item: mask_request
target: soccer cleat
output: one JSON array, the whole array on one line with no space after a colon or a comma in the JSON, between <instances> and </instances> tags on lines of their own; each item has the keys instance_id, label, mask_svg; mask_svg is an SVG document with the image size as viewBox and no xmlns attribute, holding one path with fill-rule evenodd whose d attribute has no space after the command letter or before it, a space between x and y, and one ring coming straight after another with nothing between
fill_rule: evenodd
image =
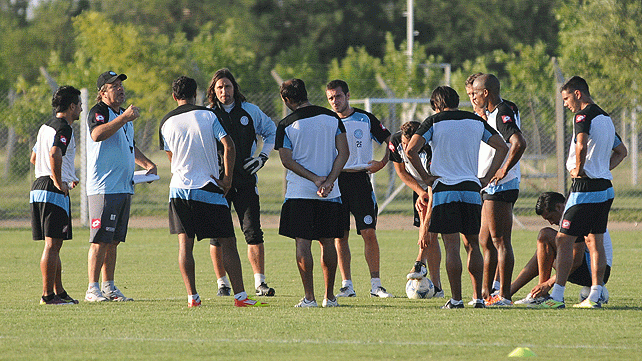
<instances>
[{"instance_id":1,"label":"soccer cleat","mask_svg":"<svg viewBox=\"0 0 642 361\"><path fill-rule=\"evenodd\" d=\"M588 298L586 299L580 303L576 304L573 305L574 308L584 308L591 309L602 308L602 307L599 301L597 302L592 301Z\"/></svg>"},{"instance_id":2,"label":"soccer cleat","mask_svg":"<svg viewBox=\"0 0 642 361\"><path fill-rule=\"evenodd\" d=\"M386 289L381 286L380 286L376 288L378 289L372 290L371 289L370 295L371 297L388 298L394 298L395 296L387 292Z\"/></svg>"},{"instance_id":3,"label":"soccer cleat","mask_svg":"<svg viewBox=\"0 0 642 361\"><path fill-rule=\"evenodd\" d=\"M513 305L512 301L498 295L496 295L485 301L485 305L488 306L513 306Z\"/></svg>"},{"instance_id":4,"label":"soccer cleat","mask_svg":"<svg viewBox=\"0 0 642 361\"><path fill-rule=\"evenodd\" d=\"M116 286L115 286L114 285L112 289L103 289L102 292L105 297L113 301L123 302L128 301L133 301L133 299L125 296L122 293Z\"/></svg>"},{"instance_id":5,"label":"soccer cleat","mask_svg":"<svg viewBox=\"0 0 642 361\"><path fill-rule=\"evenodd\" d=\"M318 305L316 301L309 301L305 298L303 298L299 303L294 306L294 307L301 308L305 308L318 307Z\"/></svg>"},{"instance_id":6,"label":"soccer cleat","mask_svg":"<svg viewBox=\"0 0 642 361\"><path fill-rule=\"evenodd\" d=\"M56 297L60 297L59 298L67 303L72 304L78 304L79 302L78 300L74 299L67 294L65 297L61 297L57 295Z\"/></svg>"},{"instance_id":7,"label":"soccer cleat","mask_svg":"<svg viewBox=\"0 0 642 361\"><path fill-rule=\"evenodd\" d=\"M199 295L196 299L189 299L188 302L188 308L197 307L201 306L202 303Z\"/></svg>"},{"instance_id":8,"label":"soccer cleat","mask_svg":"<svg viewBox=\"0 0 642 361\"><path fill-rule=\"evenodd\" d=\"M564 301L557 301L552 298L553 297L549 297L541 303L537 305L529 305L528 307L532 308L549 309L561 309L565 308L565 305Z\"/></svg>"},{"instance_id":9,"label":"soccer cleat","mask_svg":"<svg viewBox=\"0 0 642 361\"><path fill-rule=\"evenodd\" d=\"M516 305L537 305L543 302L547 298L543 297L539 297L533 298L531 293L529 293L525 298L518 300L513 303Z\"/></svg>"},{"instance_id":10,"label":"soccer cleat","mask_svg":"<svg viewBox=\"0 0 642 361\"><path fill-rule=\"evenodd\" d=\"M325 307L339 307L338 300L337 302L336 296L334 300L324 299L322 302L322 306Z\"/></svg>"},{"instance_id":11,"label":"soccer cleat","mask_svg":"<svg viewBox=\"0 0 642 361\"><path fill-rule=\"evenodd\" d=\"M486 305L484 300L482 299L474 299L468 304L473 306L473 308L486 308Z\"/></svg>"},{"instance_id":12,"label":"soccer cleat","mask_svg":"<svg viewBox=\"0 0 642 361\"><path fill-rule=\"evenodd\" d=\"M268 304L256 300L251 297L248 296L248 297L242 300L236 300L235 298L235 306L238 307L264 307L268 306Z\"/></svg>"},{"instance_id":13,"label":"soccer cleat","mask_svg":"<svg viewBox=\"0 0 642 361\"><path fill-rule=\"evenodd\" d=\"M91 288L87 290L85 298L85 301L90 302L101 302L110 301L110 299L104 296L102 292L99 289L95 288Z\"/></svg>"},{"instance_id":14,"label":"soccer cleat","mask_svg":"<svg viewBox=\"0 0 642 361\"><path fill-rule=\"evenodd\" d=\"M426 276L427 274L427 270L425 264L419 261L417 261L414 266L412 271L407 275L407 280L414 279L420 279Z\"/></svg>"},{"instance_id":15,"label":"soccer cleat","mask_svg":"<svg viewBox=\"0 0 642 361\"><path fill-rule=\"evenodd\" d=\"M453 304L451 301L453 300L448 300L446 304L440 308L445 309L463 309L464 307L464 306L463 302L457 304Z\"/></svg>"},{"instance_id":16,"label":"soccer cleat","mask_svg":"<svg viewBox=\"0 0 642 361\"><path fill-rule=\"evenodd\" d=\"M352 286L348 286L340 288L340 292L335 296L337 297L356 297L356 293L353 288Z\"/></svg>"},{"instance_id":17,"label":"soccer cleat","mask_svg":"<svg viewBox=\"0 0 642 361\"><path fill-rule=\"evenodd\" d=\"M442 289L441 288L438 292L436 287L435 286L435 292L433 296L433 298L444 298L445 296L444 290Z\"/></svg>"},{"instance_id":18,"label":"soccer cleat","mask_svg":"<svg viewBox=\"0 0 642 361\"><path fill-rule=\"evenodd\" d=\"M231 296L231 288L225 285L224 285L219 288L218 287L217 296Z\"/></svg>"},{"instance_id":19,"label":"soccer cleat","mask_svg":"<svg viewBox=\"0 0 642 361\"><path fill-rule=\"evenodd\" d=\"M268 287L266 283L264 282L263 281L256 289L256 295L259 296L274 296L275 292L276 291L272 288Z\"/></svg>"},{"instance_id":20,"label":"soccer cleat","mask_svg":"<svg viewBox=\"0 0 642 361\"><path fill-rule=\"evenodd\" d=\"M40 300L40 305L62 305L73 304L72 302L68 302L62 299L57 296L55 296L50 300L46 301L43 295Z\"/></svg>"}]
</instances>

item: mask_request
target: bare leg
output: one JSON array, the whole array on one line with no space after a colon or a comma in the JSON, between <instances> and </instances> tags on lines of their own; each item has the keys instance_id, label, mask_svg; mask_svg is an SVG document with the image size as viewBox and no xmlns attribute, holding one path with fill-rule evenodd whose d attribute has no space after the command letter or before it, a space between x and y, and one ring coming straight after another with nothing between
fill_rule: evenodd
<instances>
[{"instance_id":1,"label":"bare leg","mask_svg":"<svg viewBox=\"0 0 642 361\"><path fill-rule=\"evenodd\" d=\"M467 254L467 265L472 284L473 290L474 292L473 297L477 299L481 298L481 292L483 273L483 258L481 254L479 246L478 235L474 234L475 235L464 235L463 239Z\"/></svg>"},{"instance_id":2,"label":"bare leg","mask_svg":"<svg viewBox=\"0 0 642 361\"><path fill-rule=\"evenodd\" d=\"M309 301L315 300L314 292L313 273L313 259L311 251L311 240L308 240L300 238L295 238L296 246L296 254L297 264L304 288L305 298Z\"/></svg>"},{"instance_id":3,"label":"bare leg","mask_svg":"<svg viewBox=\"0 0 642 361\"><path fill-rule=\"evenodd\" d=\"M264 257L264 243L250 245L248 245L247 254L250 263L254 274L265 274Z\"/></svg>"},{"instance_id":4,"label":"bare leg","mask_svg":"<svg viewBox=\"0 0 642 361\"><path fill-rule=\"evenodd\" d=\"M606 267L606 256L603 243L603 234L589 234L585 239L586 246L590 254L591 265L597 265L597 267L591 267L592 285L594 286L598 285L600 286L603 284L603 280Z\"/></svg>"},{"instance_id":5,"label":"bare leg","mask_svg":"<svg viewBox=\"0 0 642 361\"><path fill-rule=\"evenodd\" d=\"M442 288L440 277L441 249L438 242L438 238L437 234L433 233L429 233L429 237L431 238L431 244L426 248L419 248L419 252L417 257L417 261L421 261L427 265L430 276L430 279L436 287Z\"/></svg>"},{"instance_id":6,"label":"bare leg","mask_svg":"<svg viewBox=\"0 0 642 361\"><path fill-rule=\"evenodd\" d=\"M103 243L91 243L89 248L88 257L88 279L89 283L95 283L99 282L99 278L100 274L105 258L106 249L107 244Z\"/></svg>"},{"instance_id":7,"label":"bare leg","mask_svg":"<svg viewBox=\"0 0 642 361\"><path fill-rule=\"evenodd\" d=\"M369 269L371 278L380 278L380 251L375 229L371 228L361 230L361 235L364 240L364 252L365 256Z\"/></svg>"},{"instance_id":8,"label":"bare leg","mask_svg":"<svg viewBox=\"0 0 642 361\"><path fill-rule=\"evenodd\" d=\"M573 259L573 245L577 237L568 235L561 233L557 233L556 240L557 255L555 265L556 263L556 283L560 286L565 287L567 281L572 267Z\"/></svg>"},{"instance_id":9,"label":"bare leg","mask_svg":"<svg viewBox=\"0 0 642 361\"><path fill-rule=\"evenodd\" d=\"M213 266L217 279L219 279L225 276L226 272L224 267L222 246L210 246L210 254L212 261Z\"/></svg>"},{"instance_id":10,"label":"bare leg","mask_svg":"<svg viewBox=\"0 0 642 361\"><path fill-rule=\"evenodd\" d=\"M459 233L453 233L451 234L442 234L446 256L446 270L448 275L451 291L451 297L455 300L462 300L461 289L461 283L462 265L460 255L460 242Z\"/></svg>"},{"instance_id":11,"label":"bare leg","mask_svg":"<svg viewBox=\"0 0 642 361\"><path fill-rule=\"evenodd\" d=\"M230 237L226 238L219 238L218 240L221 246L223 265L224 263L224 269L227 271L234 294L237 294L245 291L243 282L242 269L235 237ZM210 246L210 255L212 255L212 248L215 246Z\"/></svg>"},{"instance_id":12,"label":"bare leg","mask_svg":"<svg viewBox=\"0 0 642 361\"><path fill-rule=\"evenodd\" d=\"M485 201L484 204L488 202L493 211L491 221L490 219L489 228L493 244L497 250L497 269L500 276L500 288L499 292L500 296L507 299L511 299L510 285L514 266L514 257L511 240L512 226L512 204L507 202L495 201Z\"/></svg>"},{"instance_id":13,"label":"bare leg","mask_svg":"<svg viewBox=\"0 0 642 361\"><path fill-rule=\"evenodd\" d=\"M120 242L121 241L111 241L113 242L105 245L105 256L102 268L102 273L103 282L110 281L114 281L116 263L117 257L117 248Z\"/></svg>"},{"instance_id":14,"label":"bare leg","mask_svg":"<svg viewBox=\"0 0 642 361\"><path fill-rule=\"evenodd\" d=\"M351 280L351 254L348 241L349 237L349 231L345 231L343 238L338 238L334 239L336 251L338 255L338 267L342 276L342 280Z\"/></svg>"},{"instance_id":15,"label":"bare leg","mask_svg":"<svg viewBox=\"0 0 642 361\"><path fill-rule=\"evenodd\" d=\"M493 244L490 229L490 224L492 221L492 206L489 201L484 201L482 207L482 219L479 237L479 243L483 252L483 281L482 285L481 298L486 298L490 296L490 293L497 268L497 250Z\"/></svg>"},{"instance_id":16,"label":"bare leg","mask_svg":"<svg viewBox=\"0 0 642 361\"><path fill-rule=\"evenodd\" d=\"M62 291L62 284L60 278L60 263L59 252L63 243L63 239L54 239L50 237L45 237L45 244L40 262L43 286L43 296L47 296L54 293L54 287L57 286L56 288Z\"/></svg>"},{"instance_id":17,"label":"bare leg","mask_svg":"<svg viewBox=\"0 0 642 361\"><path fill-rule=\"evenodd\" d=\"M188 238L187 233L180 233L178 236L179 248L178 259L179 267L188 295L193 295L197 294L195 282L195 262L193 256L194 238Z\"/></svg>"},{"instance_id":18,"label":"bare leg","mask_svg":"<svg viewBox=\"0 0 642 361\"><path fill-rule=\"evenodd\" d=\"M321 264L324 276L325 286L325 291L324 298L330 300L335 299L334 292L334 287L337 265L337 253L335 248L334 239L320 239L321 253Z\"/></svg>"}]
</instances>

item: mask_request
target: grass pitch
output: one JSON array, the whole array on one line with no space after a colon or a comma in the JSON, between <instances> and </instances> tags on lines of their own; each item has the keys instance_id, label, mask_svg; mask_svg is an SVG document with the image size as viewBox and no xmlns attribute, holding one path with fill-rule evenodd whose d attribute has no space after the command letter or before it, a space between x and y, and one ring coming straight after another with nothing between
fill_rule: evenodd
<instances>
[{"instance_id":1,"label":"grass pitch","mask_svg":"<svg viewBox=\"0 0 642 361\"><path fill-rule=\"evenodd\" d=\"M369 298L369 280L361 238L351 233L352 269L357 298L338 299L342 307L330 309L297 309L293 307L304 294L295 262L294 242L278 235L275 229L266 229L266 253L267 281L276 291L276 297L263 298L271 304L266 308L235 308L231 297L217 297L215 279L206 241L195 245L197 285L204 304L200 308L188 309L185 290L177 267L177 240L164 229L131 229L126 243L119 247L116 283L126 295L134 298L136 302L45 306L38 305L41 288L39 263L43 242L32 242L29 230L0 230L2 242L0 257L0 360L65 359L175 360L181 359L275 360L432 359L504 359L515 347L528 347L541 359L639 359L641 350L642 314L639 302L642 291L639 262L642 257L642 234L632 231L613 231L614 265L608 286L611 298L603 310L536 310L524 308L441 310L445 299L409 300L404 296L405 276L416 257L416 231L379 231L382 283L396 299ZM62 249L63 281L70 295L82 300L86 286L87 230L77 227L73 241L66 241ZM515 231L513 237L516 260L515 276L534 251L534 231ZM247 290L253 289L253 277L245 254L246 246L241 239L239 246ZM318 301L322 299L322 279L318 247L313 247L315 259L315 282ZM575 303L580 287L568 284L566 295L568 307ZM465 271L462 277L465 295L471 295L469 278ZM442 260L442 280L448 298L449 288ZM532 284L518 292L515 299L525 296Z\"/></svg>"}]
</instances>

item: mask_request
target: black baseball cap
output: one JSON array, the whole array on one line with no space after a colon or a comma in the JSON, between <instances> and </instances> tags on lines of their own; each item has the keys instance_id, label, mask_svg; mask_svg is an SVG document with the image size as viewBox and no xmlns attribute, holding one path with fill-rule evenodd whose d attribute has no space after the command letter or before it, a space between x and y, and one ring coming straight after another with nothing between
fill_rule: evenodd
<instances>
[{"instance_id":1,"label":"black baseball cap","mask_svg":"<svg viewBox=\"0 0 642 361\"><path fill-rule=\"evenodd\" d=\"M121 79L119 80L123 81L127 79L127 77L124 73L119 75L113 71L109 71L102 73L98 78L97 83L97 87L99 91L105 84L109 84L113 83L116 79Z\"/></svg>"}]
</instances>

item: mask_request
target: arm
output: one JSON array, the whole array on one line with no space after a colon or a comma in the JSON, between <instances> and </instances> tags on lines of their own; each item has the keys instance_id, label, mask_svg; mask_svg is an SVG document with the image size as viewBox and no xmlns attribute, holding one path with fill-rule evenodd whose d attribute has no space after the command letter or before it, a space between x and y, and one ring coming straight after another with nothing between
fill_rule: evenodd
<instances>
[{"instance_id":1,"label":"arm","mask_svg":"<svg viewBox=\"0 0 642 361\"><path fill-rule=\"evenodd\" d=\"M316 175L305 168L292 159L292 150L288 148L279 148L278 150L281 161L284 167L289 170L302 177L311 181L318 187L324 182L325 178Z\"/></svg>"},{"instance_id":2,"label":"arm","mask_svg":"<svg viewBox=\"0 0 642 361\"><path fill-rule=\"evenodd\" d=\"M421 196L418 200L416 205L420 218L420 224L418 246L423 249L428 248L431 243L432 237L430 237L429 227L431 219L432 212L433 196L431 186L425 191L427 196L428 202L424 204L424 203L420 201L425 196Z\"/></svg>"},{"instance_id":3,"label":"arm","mask_svg":"<svg viewBox=\"0 0 642 361\"><path fill-rule=\"evenodd\" d=\"M496 150L496 151L487 174L482 178L480 180L483 186L487 185L492 177L498 170L501 166L508 152L508 147L501 136L498 134L493 134L488 140L487 144Z\"/></svg>"},{"instance_id":4,"label":"arm","mask_svg":"<svg viewBox=\"0 0 642 361\"><path fill-rule=\"evenodd\" d=\"M385 146L385 153L383 157L380 161L373 160L367 163L370 165L366 168L369 174L370 173L375 173L385 167L389 160L389 155L390 151L388 147L389 146ZM389 135L384 142L385 143L381 143L387 145L390 139Z\"/></svg>"},{"instance_id":5,"label":"arm","mask_svg":"<svg viewBox=\"0 0 642 361\"><path fill-rule=\"evenodd\" d=\"M396 172L400 179L410 188L416 193L420 194L426 191L419 185L419 184L411 174L405 169L405 165L402 163L393 162Z\"/></svg>"},{"instance_id":6,"label":"arm","mask_svg":"<svg viewBox=\"0 0 642 361\"><path fill-rule=\"evenodd\" d=\"M318 194L322 197L327 197L332 190L335 181L338 177L341 171L345 165L349 157L349 150L346 135L345 133L341 133L335 136L335 145L337 152L337 156L335 157L331 171L324 181L319 187Z\"/></svg>"},{"instance_id":7,"label":"arm","mask_svg":"<svg viewBox=\"0 0 642 361\"><path fill-rule=\"evenodd\" d=\"M419 156L419 152L425 144L425 139L421 136L415 133L410 140L407 146L406 150L406 154L414 168L415 168L425 183L430 186L434 181L438 177L430 176L421 163L421 160Z\"/></svg>"},{"instance_id":8,"label":"arm","mask_svg":"<svg viewBox=\"0 0 642 361\"><path fill-rule=\"evenodd\" d=\"M36 153L32 151L30 158L30 162L35 165L36 163Z\"/></svg>"},{"instance_id":9,"label":"arm","mask_svg":"<svg viewBox=\"0 0 642 361\"><path fill-rule=\"evenodd\" d=\"M232 185L232 180L236 153L235 149L235 145L232 139L229 135L227 135L220 139L224 149L223 162L224 171L223 178L219 180L216 177L216 175L211 175L211 176L219 187L223 190L225 194L229 191Z\"/></svg>"},{"instance_id":10,"label":"arm","mask_svg":"<svg viewBox=\"0 0 642 361\"><path fill-rule=\"evenodd\" d=\"M69 189L67 184L63 182L61 178L62 158L62 151L58 146L54 146L50 149L49 156L50 165L52 173L51 177L53 181L55 186L67 196Z\"/></svg>"},{"instance_id":11,"label":"arm","mask_svg":"<svg viewBox=\"0 0 642 361\"><path fill-rule=\"evenodd\" d=\"M587 152L588 134L586 133L578 133L576 138L576 142L575 146L576 148L576 166L570 173L572 178L579 178L586 175L583 168L585 164Z\"/></svg>"},{"instance_id":12,"label":"arm","mask_svg":"<svg viewBox=\"0 0 642 361\"><path fill-rule=\"evenodd\" d=\"M610 158L609 169L610 170L611 170L618 166L621 162L628 154L627 147L623 144L625 143L621 143L616 147L614 148Z\"/></svg>"},{"instance_id":13,"label":"arm","mask_svg":"<svg viewBox=\"0 0 642 361\"><path fill-rule=\"evenodd\" d=\"M496 182L504 178L509 171L518 163L527 147L526 141L520 131L512 135L509 139L510 145L508 155L504 164L495 174L493 178L490 181L491 183Z\"/></svg>"},{"instance_id":14,"label":"arm","mask_svg":"<svg viewBox=\"0 0 642 361\"><path fill-rule=\"evenodd\" d=\"M98 142L107 139L113 135L125 124L130 121L132 121L139 117L139 109L131 104L124 112L113 120L95 127L91 132L91 137L94 141Z\"/></svg>"},{"instance_id":15,"label":"arm","mask_svg":"<svg viewBox=\"0 0 642 361\"><path fill-rule=\"evenodd\" d=\"M155 163L154 163L149 159L135 146L134 147L135 163L148 171L147 172L146 174L157 174L157 168Z\"/></svg>"},{"instance_id":16,"label":"arm","mask_svg":"<svg viewBox=\"0 0 642 361\"><path fill-rule=\"evenodd\" d=\"M170 163L170 165L172 161L172 157L173 155L171 151L166 151L166 153Z\"/></svg>"}]
</instances>

